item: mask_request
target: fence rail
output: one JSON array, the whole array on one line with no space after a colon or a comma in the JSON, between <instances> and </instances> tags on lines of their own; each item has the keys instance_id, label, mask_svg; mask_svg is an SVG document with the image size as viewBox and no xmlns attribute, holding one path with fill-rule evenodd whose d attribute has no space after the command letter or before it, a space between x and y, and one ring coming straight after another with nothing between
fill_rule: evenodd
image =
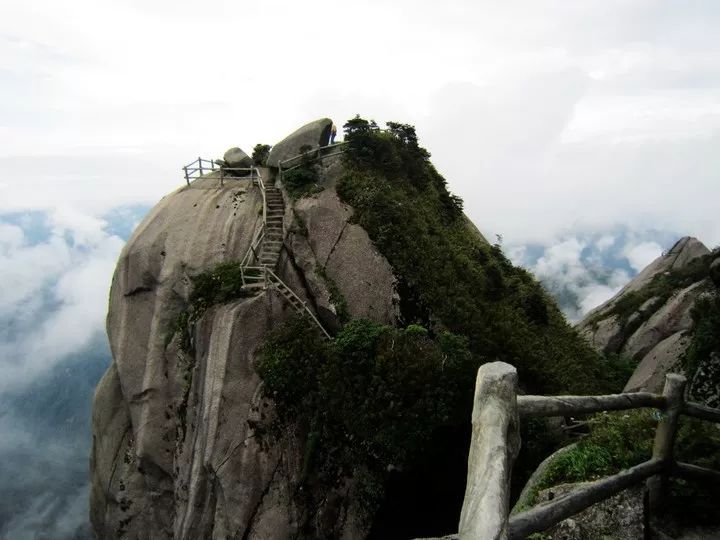
<instances>
[{"instance_id":1,"label":"fence rail","mask_svg":"<svg viewBox=\"0 0 720 540\"><path fill-rule=\"evenodd\" d=\"M260 177L257 167L253 166L249 167L229 167L223 164L222 160L215 160L198 157L196 160L182 167L188 187L192 180L196 180L207 174L217 172L220 182L220 186L224 185L225 179L234 179L241 178L254 180Z\"/></svg>"},{"instance_id":2,"label":"fence rail","mask_svg":"<svg viewBox=\"0 0 720 540\"><path fill-rule=\"evenodd\" d=\"M286 172L301 166L303 163L303 157L310 161L314 161L319 159L323 159L341 154L345 152L346 142L340 142L332 144L314 148L287 159L283 160L278 163L278 167L281 176L285 172ZM291 165L290 164L294 162L298 162Z\"/></svg>"},{"instance_id":3,"label":"fence rail","mask_svg":"<svg viewBox=\"0 0 720 540\"><path fill-rule=\"evenodd\" d=\"M662 395L644 392L599 396L517 396L516 370L513 366L498 361L479 367L473 413L473 435L468 463L468 479L459 530L459 539L502 539L519 540L531 534L543 531L569 517L632 486L645 481L648 498L648 510L652 516L663 511L668 477L673 476L700 481L720 483L720 471L674 461L673 452L679 418L682 414L720 424L720 410L684 401L685 376L668 373ZM519 430L517 425L508 424L504 430L493 429L493 418L504 415L506 410L516 404L519 417L536 416L568 416L610 410L623 410L647 407L661 409L662 415L657 427L651 459L614 475L589 483L552 501L511 516L507 512L510 490L509 475L498 475L489 471L503 471L507 469L507 458L515 455L511 450L519 444ZM477 477L482 477L485 483L482 489L478 489ZM494 448L493 452L481 452L479 447ZM476 439L475 433L482 433L482 438Z\"/></svg>"}]
</instances>

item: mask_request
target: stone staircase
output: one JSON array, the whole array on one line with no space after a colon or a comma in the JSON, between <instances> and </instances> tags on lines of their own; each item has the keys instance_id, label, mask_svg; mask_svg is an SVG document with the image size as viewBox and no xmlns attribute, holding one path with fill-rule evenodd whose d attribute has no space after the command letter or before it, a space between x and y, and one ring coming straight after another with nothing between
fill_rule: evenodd
<instances>
[{"instance_id":1,"label":"stone staircase","mask_svg":"<svg viewBox=\"0 0 720 540\"><path fill-rule=\"evenodd\" d=\"M263 239L259 260L260 265L266 266L274 271L276 269L283 243L284 237L283 222L285 210L283 196L281 190L275 187L265 187L267 211L265 230L265 235Z\"/></svg>"},{"instance_id":2,"label":"stone staircase","mask_svg":"<svg viewBox=\"0 0 720 540\"><path fill-rule=\"evenodd\" d=\"M282 192L278 187L264 185L258 171L258 183L265 194L265 223L262 232L262 240L257 255L257 263L252 262L256 259L248 254L242 263L246 273L244 279L245 287L258 292L266 290L268 287L273 288L285 299L298 314L309 316L321 330L323 336L329 340L330 336L305 301L300 298L296 293L279 278L275 272L277 268L284 241L284 222L285 206Z\"/></svg>"}]
</instances>

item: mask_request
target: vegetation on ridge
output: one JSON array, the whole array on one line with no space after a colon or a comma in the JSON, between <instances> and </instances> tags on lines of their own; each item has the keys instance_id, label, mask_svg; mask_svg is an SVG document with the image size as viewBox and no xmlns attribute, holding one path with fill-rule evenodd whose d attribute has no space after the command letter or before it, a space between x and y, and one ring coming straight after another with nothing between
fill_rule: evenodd
<instances>
[{"instance_id":1,"label":"vegetation on ridge","mask_svg":"<svg viewBox=\"0 0 720 540\"><path fill-rule=\"evenodd\" d=\"M498 245L488 245L469 232L463 216L461 199L448 191L445 181L430 162L430 154L420 146L413 126L390 122L387 130L382 130L373 122L357 117L345 123L345 172L338 185L339 196L354 208L354 218L368 233L379 250L390 262L399 281L402 314L406 323L420 323L434 333L447 330L467 338L476 363L462 384L471 397L475 368L485 361L502 360L517 366L523 384L534 393L586 393L618 389L618 381L607 381L604 361L567 323L561 313L536 280L526 271L511 264Z\"/></svg>"},{"instance_id":2,"label":"vegetation on ridge","mask_svg":"<svg viewBox=\"0 0 720 540\"><path fill-rule=\"evenodd\" d=\"M489 245L467 227L460 198L449 193L445 181L430 163L430 154L419 146L413 126L389 122L387 130L380 130L376 124L356 117L346 124L345 171L337 186L340 198L354 208L354 217L392 266L398 281L403 330L363 320L349 321L334 340L323 342L312 327L297 319L270 334L257 365L267 395L276 402L278 427L295 426L306 438L305 481L334 485L347 477L361 478L369 502L375 503L381 495L384 478L390 470L405 470L451 443L441 433L468 426L477 369L484 362L501 359L518 367L523 386L536 393L588 393L620 390L627 376L594 352L569 325L538 282L527 272L510 264L498 245Z\"/></svg>"}]
</instances>

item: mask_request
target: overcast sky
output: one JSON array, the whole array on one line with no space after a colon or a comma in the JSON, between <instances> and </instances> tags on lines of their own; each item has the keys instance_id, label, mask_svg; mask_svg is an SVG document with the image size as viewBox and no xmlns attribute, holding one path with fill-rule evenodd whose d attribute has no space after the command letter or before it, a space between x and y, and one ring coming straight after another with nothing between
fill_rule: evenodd
<instances>
[{"instance_id":1,"label":"overcast sky","mask_svg":"<svg viewBox=\"0 0 720 540\"><path fill-rule=\"evenodd\" d=\"M135 204L150 205L183 182L180 167L198 156L217 157L234 144L249 151L256 142L274 143L304 122L327 115L340 124L357 113L379 121L394 120L415 124L421 139L454 192L464 198L467 213L491 240L501 233L507 252L546 280L573 287L578 297L573 319L605 299L682 234L695 235L711 247L720 243L720 3L713 1L584 0L347 2L79 0L4 0L0 22L0 217L15 214L0 230L1 294L5 311L25 305L51 284L50 298L70 310L57 321L82 320L69 332L49 319L40 340L33 337L24 346L47 352L67 350L73 344L55 345L61 339L87 343L91 328L100 331L111 270L123 240L108 229L108 212ZM48 232L39 240L16 217L35 210L44 214ZM600 268L612 251L615 268Z\"/></svg>"},{"instance_id":2,"label":"overcast sky","mask_svg":"<svg viewBox=\"0 0 720 540\"><path fill-rule=\"evenodd\" d=\"M505 251L514 261L531 269L560 300L572 321L608 298L680 236L693 234L710 247L720 244L720 8L718 0L510 0L307 1L167 0L3 0L0 15L0 398L63 368L73 354L83 356L102 334L112 269L127 234L150 205L183 183L180 167L198 156L219 158L228 147L276 142L305 122L328 115L340 125L353 115L412 123L453 192L464 198L466 212L492 242L501 234ZM0 535L31 539L37 535L21 516ZM10 434L0 425L0 439L19 445L18 430L33 427L22 419L4 419L16 430ZM86 518L81 504L71 524L55 522L54 538Z\"/></svg>"}]
</instances>

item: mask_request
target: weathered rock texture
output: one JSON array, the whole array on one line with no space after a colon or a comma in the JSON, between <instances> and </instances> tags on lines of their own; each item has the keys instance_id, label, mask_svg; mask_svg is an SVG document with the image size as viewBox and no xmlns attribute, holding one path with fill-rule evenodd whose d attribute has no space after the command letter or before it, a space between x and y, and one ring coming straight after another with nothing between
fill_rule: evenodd
<instances>
[{"instance_id":1,"label":"weathered rock texture","mask_svg":"<svg viewBox=\"0 0 720 540\"><path fill-rule=\"evenodd\" d=\"M278 167L280 163L296 156L301 153L301 148L307 146L313 149L321 146L325 146L329 143L332 120L328 118L323 118L306 124L272 147L267 160L268 165L274 167ZM293 163L283 165L287 167Z\"/></svg>"},{"instance_id":2,"label":"weathered rock texture","mask_svg":"<svg viewBox=\"0 0 720 540\"><path fill-rule=\"evenodd\" d=\"M252 166L252 160L243 150L237 147L233 147L226 151L223 157L223 160L228 167L233 168L247 168Z\"/></svg>"},{"instance_id":3,"label":"weathered rock texture","mask_svg":"<svg viewBox=\"0 0 720 540\"><path fill-rule=\"evenodd\" d=\"M180 539L215 538L359 538L366 534L349 484L329 493L298 492L304 450L302 434L288 433L271 445L255 428L273 414L271 405L263 401L259 379L252 366L266 333L295 312L272 290L209 309L194 327L194 354L183 354L171 330L178 315L187 306L191 277L221 262L242 259L260 222L261 196L258 188L241 178L220 185L215 172L163 198L141 223L124 248L113 278L107 324L113 362L96 390L93 411L91 519L97 538ZM348 221L353 211L339 201L333 187L342 167L338 157L329 158L319 171L326 190L313 199L301 200L286 212L288 234L276 272L332 326L342 303L351 315L392 323L396 316L393 270L375 249L364 231ZM262 171L267 181L271 181L268 169Z\"/></svg>"},{"instance_id":4,"label":"weathered rock texture","mask_svg":"<svg viewBox=\"0 0 720 540\"><path fill-rule=\"evenodd\" d=\"M550 529L542 533L543 537L552 540L595 540L602 539L625 540L636 540L644 537L644 519L642 487L636 487L624 491L579 513L571 518L566 519ZM538 503L541 504L561 496L583 485L584 484L563 484L541 491L538 495Z\"/></svg>"},{"instance_id":5,"label":"weathered rock texture","mask_svg":"<svg viewBox=\"0 0 720 540\"><path fill-rule=\"evenodd\" d=\"M665 374L680 369L680 358L690 344L688 333L692 326L691 310L697 299L712 288L711 279L706 277L675 291L667 298L651 297L644 301L635 312L623 317L614 312L618 304L633 294L640 294L657 276L684 269L699 257L709 256L711 252L695 238L683 237L671 249L653 262L641 272L614 297L588 314L576 327L598 351L621 354L637 362L637 368L625 387L625 391L661 391Z\"/></svg>"}]
</instances>

